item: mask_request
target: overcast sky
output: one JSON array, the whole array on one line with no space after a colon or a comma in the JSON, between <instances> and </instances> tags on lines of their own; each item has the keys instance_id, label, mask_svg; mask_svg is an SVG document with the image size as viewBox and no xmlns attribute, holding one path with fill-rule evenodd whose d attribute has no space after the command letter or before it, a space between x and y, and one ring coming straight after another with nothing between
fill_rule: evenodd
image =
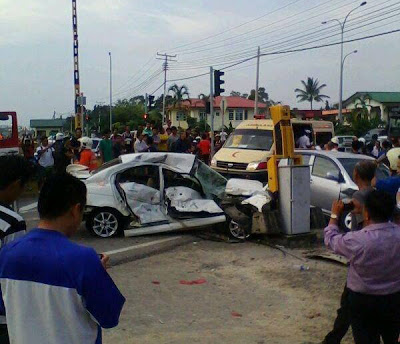
<instances>
[{"instance_id":1,"label":"overcast sky","mask_svg":"<svg viewBox=\"0 0 400 344\"><path fill-rule=\"evenodd\" d=\"M162 84L161 61L155 60L157 51L177 54L177 63L172 63L167 79L178 79L207 72L208 66L223 67L256 53L257 44L262 46L262 53L334 42L340 39L338 24L321 25L321 21L336 18L341 19L361 2L346 0L218 0L196 1L170 0L78 0L78 13L81 90L87 96L89 109L97 102L108 102L109 84L109 62L108 51L112 51L114 99L152 92ZM74 99L71 0L0 0L0 62L1 111L14 110L18 112L21 124L27 125L32 118L51 118L54 110L65 115L72 112ZM332 102L338 102L340 46L323 49L261 58L260 85L266 88L272 99L301 108L308 108L307 103L296 103L294 89L300 86L300 81L311 75L327 85L323 92L331 97ZM400 91L400 32L383 37L346 44L345 53L357 49L358 53L346 59L344 79L344 98L357 91ZM369 0L367 5L358 9L350 17L345 38L350 39L400 28L399 19L400 6L398 1ZM254 60L234 67L225 74L227 96L231 90L249 93L255 86L255 69ZM187 85L193 98L200 93L209 93L209 76L177 82Z\"/></svg>"}]
</instances>

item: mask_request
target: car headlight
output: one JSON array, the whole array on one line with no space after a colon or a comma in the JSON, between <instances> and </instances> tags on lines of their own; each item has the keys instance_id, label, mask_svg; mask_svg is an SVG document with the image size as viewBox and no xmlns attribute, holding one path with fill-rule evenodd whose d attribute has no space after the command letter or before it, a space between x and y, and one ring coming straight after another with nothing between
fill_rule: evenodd
<instances>
[{"instance_id":1,"label":"car headlight","mask_svg":"<svg viewBox=\"0 0 400 344\"><path fill-rule=\"evenodd\" d=\"M267 168L267 162L265 161L259 161L257 162L253 162L249 163L246 170L251 171L266 170Z\"/></svg>"},{"instance_id":2,"label":"car headlight","mask_svg":"<svg viewBox=\"0 0 400 344\"><path fill-rule=\"evenodd\" d=\"M214 157L211 161L211 166L212 166L216 167L217 165L217 161Z\"/></svg>"}]
</instances>

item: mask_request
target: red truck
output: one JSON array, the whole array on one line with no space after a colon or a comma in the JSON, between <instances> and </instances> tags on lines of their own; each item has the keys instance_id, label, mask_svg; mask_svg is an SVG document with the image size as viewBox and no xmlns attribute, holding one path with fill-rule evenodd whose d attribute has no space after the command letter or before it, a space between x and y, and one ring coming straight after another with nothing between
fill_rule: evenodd
<instances>
[{"instance_id":1,"label":"red truck","mask_svg":"<svg viewBox=\"0 0 400 344\"><path fill-rule=\"evenodd\" d=\"M17 122L17 116L16 112L0 112L0 155L17 155L19 152L18 125Z\"/></svg>"}]
</instances>

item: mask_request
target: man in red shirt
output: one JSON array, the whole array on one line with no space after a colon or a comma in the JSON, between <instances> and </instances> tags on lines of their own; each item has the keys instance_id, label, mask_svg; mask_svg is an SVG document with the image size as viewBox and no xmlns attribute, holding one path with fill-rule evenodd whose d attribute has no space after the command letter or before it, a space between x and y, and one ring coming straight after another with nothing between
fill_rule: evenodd
<instances>
[{"instance_id":1,"label":"man in red shirt","mask_svg":"<svg viewBox=\"0 0 400 344\"><path fill-rule=\"evenodd\" d=\"M200 158L203 162L207 164L209 163L211 147L211 144L207 137L207 134L203 133L202 138L197 146L197 148L199 151Z\"/></svg>"}]
</instances>

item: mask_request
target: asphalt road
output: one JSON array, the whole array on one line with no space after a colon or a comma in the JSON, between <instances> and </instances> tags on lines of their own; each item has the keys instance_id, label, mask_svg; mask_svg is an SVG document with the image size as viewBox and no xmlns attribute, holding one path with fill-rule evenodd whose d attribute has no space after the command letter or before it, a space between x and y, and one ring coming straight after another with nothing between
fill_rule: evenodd
<instances>
[{"instance_id":1,"label":"asphalt road","mask_svg":"<svg viewBox=\"0 0 400 344\"><path fill-rule=\"evenodd\" d=\"M131 237L127 238L122 236L106 239L95 237L87 231L84 222L75 236L71 239L76 242L83 245L93 247L99 253L106 253L111 257L110 264L112 266L142 258L167 251L176 247L192 242L197 239L190 233L172 233L157 235L153 235L137 237ZM37 198L26 198L18 202L18 211L24 218L27 223L28 230L36 227L39 221L39 216L37 210Z\"/></svg>"}]
</instances>

